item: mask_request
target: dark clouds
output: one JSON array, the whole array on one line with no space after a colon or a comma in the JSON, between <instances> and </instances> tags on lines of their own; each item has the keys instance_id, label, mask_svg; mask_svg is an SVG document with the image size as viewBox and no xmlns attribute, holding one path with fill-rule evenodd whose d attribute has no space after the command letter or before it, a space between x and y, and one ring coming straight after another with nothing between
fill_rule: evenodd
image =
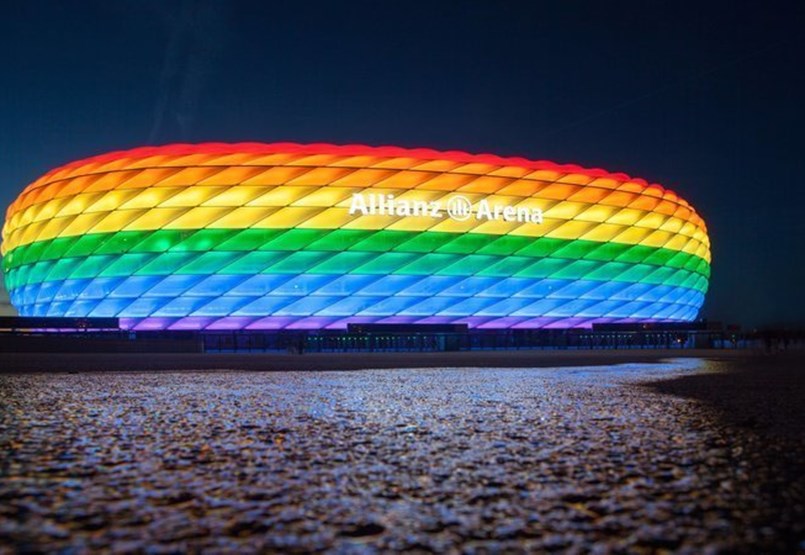
<instances>
[{"instance_id":1,"label":"dark clouds","mask_svg":"<svg viewBox=\"0 0 805 555\"><path fill-rule=\"evenodd\" d=\"M184 0L174 6L168 2L167 7L176 7L175 13L168 13L169 36L161 71L153 124L148 137L148 144L155 144L166 140L190 140L194 123L198 116L199 102L205 87L219 60L226 38L227 3L210 0Z\"/></svg>"}]
</instances>

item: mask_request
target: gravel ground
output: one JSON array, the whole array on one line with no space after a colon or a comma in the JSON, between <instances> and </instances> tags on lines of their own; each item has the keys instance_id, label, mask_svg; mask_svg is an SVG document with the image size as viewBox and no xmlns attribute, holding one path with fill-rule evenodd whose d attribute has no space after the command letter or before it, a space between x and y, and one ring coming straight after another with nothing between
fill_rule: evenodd
<instances>
[{"instance_id":1,"label":"gravel ground","mask_svg":"<svg viewBox=\"0 0 805 555\"><path fill-rule=\"evenodd\" d=\"M683 357L715 358L726 360L764 360L764 356L760 351L728 350L654 349L536 350L499 350L436 352L352 352L306 353L302 355L273 352L232 353L145 353L138 355L127 353L58 353L0 352L0 373L15 373L73 371L152 371L175 370L212 370L231 369L265 371L452 368L549 368L573 366L594 366L630 363L653 363L667 359Z\"/></svg>"},{"instance_id":2,"label":"gravel ground","mask_svg":"<svg viewBox=\"0 0 805 555\"><path fill-rule=\"evenodd\" d=\"M664 363L554 369L440 369L270 373L230 371L23 373L0 375L0 553L21 552L305 552L366 553L402 550L475 553L553 551L574 552L797 552L805 547L805 444L802 433L801 359L754 360L749 368L737 361L679 360ZM778 381L752 378L763 368L776 368Z\"/></svg>"}]
</instances>

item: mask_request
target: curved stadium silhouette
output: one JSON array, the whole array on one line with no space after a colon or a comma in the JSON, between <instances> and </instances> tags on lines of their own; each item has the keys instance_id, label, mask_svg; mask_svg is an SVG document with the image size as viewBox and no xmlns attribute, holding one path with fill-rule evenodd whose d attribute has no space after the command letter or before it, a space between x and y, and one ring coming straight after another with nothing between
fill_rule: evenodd
<instances>
[{"instance_id":1,"label":"curved stadium silhouette","mask_svg":"<svg viewBox=\"0 0 805 555\"><path fill-rule=\"evenodd\" d=\"M695 319L709 284L710 254L706 225L693 208L669 189L618 173L518 158L390 147L242 143L144 147L92 157L55 169L28 186L9 207L3 231L3 268L11 301L22 316L118 317L123 327L133 329L299 329L344 328L350 323L468 324L472 328L590 327L594 323L683 322ZM398 206L439 205L440 216L395 209L379 213L352 209L357 196L391 199ZM456 194L471 201L474 212L461 220L449 216L449 203ZM484 217L480 206L499 206L495 217Z\"/></svg>"}]
</instances>

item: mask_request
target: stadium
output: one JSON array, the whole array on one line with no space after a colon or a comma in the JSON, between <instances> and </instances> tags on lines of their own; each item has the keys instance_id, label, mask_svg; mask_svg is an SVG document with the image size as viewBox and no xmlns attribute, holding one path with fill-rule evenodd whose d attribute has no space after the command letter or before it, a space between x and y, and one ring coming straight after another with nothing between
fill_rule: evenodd
<instances>
[{"instance_id":1,"label":"stadium","mask_svg":"<svg viewBox=\"0 0 805 555\"><path fill-rule=\"evenodd\" d=\"M710 248L706 225L693 208L670 189L622 174L543 161L421 149L318 144L209 144L147 147L95 156L54 169L26 187L8 209L2 233L3 270L11 301L22 317L118 318L122 328L133 330L276 330L346 329L349 324L465 325L477 329L589 328L596 324L693 322L704 302L710 271Z\"/></svg>"}]
</instances>

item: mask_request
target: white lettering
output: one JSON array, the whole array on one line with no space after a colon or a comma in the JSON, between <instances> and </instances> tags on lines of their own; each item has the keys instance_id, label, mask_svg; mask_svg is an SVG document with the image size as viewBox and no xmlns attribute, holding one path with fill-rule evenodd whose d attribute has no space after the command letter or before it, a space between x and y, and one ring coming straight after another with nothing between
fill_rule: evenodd
<instances>
[{"instance_id":1,"label":"white lettering","mask_svg":"<svg viewBox=\"0 0 805 555\"><path fill-rule=\"evenodd\" d=\"M400 216L406 217L411 216L411 206L407 200L401 200L397 202L395 209L395 215Z\"/></svg>"},{"instance_id":2,"label":"white lettering","mask_svg":"<svg viewBox=\"0 0 805 555\"><path fill-rule=\"evenodd\" d=\"M352 199L349 211L349 215L353 215L360 210L362 216L366 216L368 214L368 210L365 199L362 194L358 193L354 193Z\"/></svg>"},{"instance_id":3,"label":"white lettering","mask_svg":"<svg viewBox=\"0 0 805 555\"><path fill-rule=\"evenodd\" d=\"M400 199L396 199L393 194L359 193L353 193L348 213L352 215L371 216L377 215L386 216L443 218L442 210L443 204L442 200L431 201ZM488 199L482 199L473 207L471 201L465 197L458 195L445 199L449 215L454 219L461 221L474 217L476 221L498 221L543 224L543 213L541 209L501 204L491 204ZM460 210L454 205L459 205Z\"/></svg>"},{"instance_id":4,"label":"white lettering","mask_svg":"<svg viewBox=\"0 0 805 555\"><path fill-rule=\"evenodd\" d=\"M488 201L486 199L482 199L478 204L476 212L476 219L480 220L483 219L490 220L494 219L491 208Z\"/></svg>"},{"instance_id":5,"label":"white lettering","mask_svg":"<svg viewBox=\"0 0 805 555\"><path fill-rule=\"evenodd\" d=\"M510 222L516 220L516 211L515 207L511 206L505 206L503 209L503 217L504 221Z\"/></svg>"}]
</instances>

